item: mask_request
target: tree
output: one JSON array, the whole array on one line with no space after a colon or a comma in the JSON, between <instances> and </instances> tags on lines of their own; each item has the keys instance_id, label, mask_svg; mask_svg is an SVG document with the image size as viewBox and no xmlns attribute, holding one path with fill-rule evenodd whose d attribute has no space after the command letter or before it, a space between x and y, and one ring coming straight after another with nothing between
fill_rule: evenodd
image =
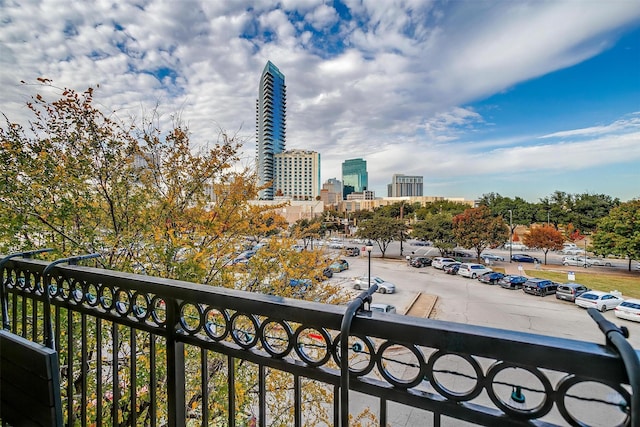
<instances>
[{"instance_id":1,"label":"tree","mask_svg":"<svg viewBox=\"0 0 640 427\"><path fill-rule=\"evenodd\" d=\"M356 234L358 237L371 240L376 242L384 259L387 246L393 241L401 238L401 233L406 233L407 227L403 220L377 215L371 219L365 220L359 223L358 230Z\"/></svg>"},{"instance_id":2,"label":"tree","mask_svg":"<svg viewBox=\"0 0 640 427\"><path fill-rule=\"evenodd\" d=\"M488 247L501 245L508 237L508 228L501 217L494 217L489 208L485 206L467 209L463 213L453 217L453 232L457 242L461 246L468 249L474 249L476 252L478 262L482 251Z\"/></svg>"},{"instance_id":3,"label":"tree","mask_svg":"<svg viewBox=\"0 0 640 427\"><path fill-rule=\"evenodd\" d=\"M442 214L429 214L425 219L414 224L411 232L411 236L416 239L430 241L432 245L438 249L442 255L455 247L455 238L453 231L452 216L443 212Z\"/></svg>"},{"instance_id":4,"label":"tree","mask_svg":"<svg viewBox=\"0 0 640 427\"><path fill-rule=\"evenodd\" d=\"M312 248L312 243L314 239L319 239L324 232L323 220L320 216L315 218L309 219L305 218L297 220L290 228L291 233L294 238L303 240L303 244L305 249L308 247Z\"/></svg>"},{"instance_id":5,"label":"tree","mask_svg":"<svg viewBox=\"0 0 640 427\"><path fill-rule=\"evenodd\" d=\"M329 261L317 251L297 252L291 249L293 239L272 237L285 226L283 218L274 213L273 207L261 207L249 203L260 191L253 171L238 166L238 151L244 142L220 130L216 142L198 149L191 143L189 130L177 120L169 130L161 130L161 118L155 115L138 123L125 124L95 107L92 87L81 93L68 89L56 89L47 79L39 79L45 90L58 92L59 99L50 102L41 95L35 96L27 105L34 116L27 128L11 122L5 115L5 124L0 129L0 204L0 250L4 253L47 246L55 248L52 257L98 252L103 255L96 262L102 267L200 283L336 303L347 299L339 288L321 281L323 269ZM238 366L237 379L236 402L239 413L255 404L251 398L255 384L248 366ZM251 240L272 235L269 245L259 250L246 266L229 267L233 254L253 244ZM324 394L310 385L304 388L305 399L318 402L318 414L325 410ZM148 424L148 395L139 397L136 417L141 424ZM125 391L121 402L106 401L126 423L132 409L120 404L126 400ZM289 279L313 278L308 292L296 292ZM150 366L141 362L136 373L142 383L148 383ZM226 401L226 387L212 387L212 401ZM187 371L197 371L199 363L196 355L186 354ZM280 404L286 408L293 394L290 387L282 389ZM167 373L158 371L157 386L161 390ZM187 402L202 399L188 387ZM147 357L141 348L140 353L127 355L140 361ZM105 414L102 422L109 425L119 425ZM223 366L225 362L211 356L209 363ZM82 347L78 341L73 347L77 353ZM66 342L61 342L60 351L64 354ZM285 416L281 424L293 424ZM121 375L121 381L134 381ZM75 381L79 378L66 378L62 381ZM159 343L158 352L166 351ZM97 339L87 334L84 339ZM278 374L270 376L275 381Z\"/></svg>"},{"instance_id":6,"label":"tree","mask_svg":"<svg viewBox=\"0 0 640 427\"><path fill-rule=\"evenodd\" d=\"M603 255L609 255L609 254L627 257L629 261L627 269L631 270L631 260L640 260L640 199L627 202L622 203L617 207L613 208L608 215L600 220L596 231L593 235L592 246L594 252Z\"/></svg>"},{"instance_id":7,"label":"tree","mask_svg":"<svg viewBox=\"0 0 640 427\"><path fill-rule=\"evenodd\" d=\"M598 221L609 214L610 210L620 204L619 198L614 199L610 196L602 194L591 194L586 193L575 195L572 213L572 222L575 227L587 233L595 231Z\"/></svg>"},{"instance_id":8,"label":"tree","mask_svg":"<svg viewBox=\"0 0 640 427\"><path fill-rule=\"evenodd\" d=\"M543 250L545 257L545 266L547 263L547 254L549 250L559 250L563 248L564 236L561 232L557 230L551 225L545 225L539 226L532 226L527 234L523 237L524 244L530 248L537 248Z\"/></svg>"},{"instance_id":9,"label":"tree","mask_svg":"<svg viewBox=\"0 0 640 427\"><path fill-rule=\"evenodd\" d=\"M450 217L462 212L468 207L468 205L461 203L443 200L444 201L438 201L426 203L425 206L418 208L414 208L414 211L418 219L426 219L428 215L441 214L449 214Z\"/></svg>"}]
</instances>

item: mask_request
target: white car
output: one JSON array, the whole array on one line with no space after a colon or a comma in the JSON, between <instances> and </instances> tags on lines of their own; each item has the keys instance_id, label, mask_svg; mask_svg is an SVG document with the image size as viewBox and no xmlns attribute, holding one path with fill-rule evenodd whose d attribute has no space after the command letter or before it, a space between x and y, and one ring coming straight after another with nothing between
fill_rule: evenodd
<instances>
[{"instance_id":1,"label":"white car","mask_svg":"<svg viewBox=\"0 0 640 427\"><path fill-rule=\"evenodd\" d=\"M640 322L640 300L636 299L629 299L624 301L616 307L614 312L615 316L619 318L637 322Z\"/></svg>"},{"instance_id":2,"label":"white car","mask_svg":"<svg viewBox=\"0 0 640 427\"><path fill-rule=\"evenodd\" d=\"M442 270L443 269L445 265L456 262L456 260L452 258L438 257L434 257L432 263L432 267L438 269Z\"/></svg>"},{"instance_id":3,"label":"white car","mask_svg":"<svg viewBox=\"0 0 640 427\"><path fill-rule=\"evenodd\" d=\"M587 258L586 262L584 257L570 256L565 256L567 257L563 257L562 262L563 265L567 266L590 267L594 264L589 260L591 259Z\"/></svg>"},{"instance_id":4,"label":"white car","mask_svg":"<svg viewBox=\"0 0 640 427\"><path fill-rule=\"evenodd\" d=\"M475 279L485 273L493 271L493 270L481 264L471 263L462 263L459 267L457 274L461 276L470 278Z\"/></svg>"},{"instance_id":5,"label":"white car","mask_svg":"<svg viewBox=\"0 0 640 427\"><path fill-rule=\"evenodd\" d=\"M585 254L585 253L584 249L581 249L577 247L569 247L562 250L561 249L561 254L568 255L581 255Z\"/></svg>"},{"instance_id":6,"label":"white car","mask_svg":"<svg viewBox=\"0 0 640 427\"><path fill-rule=\"evenodd\" d=\"M503 248L508 250L510 248L517 251L527 250L529 249L527 246L520 242L512 242L510 243L508 242L503 245Z\"/></svg>"},{"instance_id":7,"label":"white car","mask_svg":"<svg viewBox=\"0 0 640 427\"><path fill-rule=\"evenodd\" d=\"M395 285L377 276L372 276L370 284L377 284L378 288L377 292L384 293L395 293ZM354 284L353 286L355 290L366 289L369 285L369 276L363 276L358 278L354 278Z\"/></svg>"},{"instance_id":8,"label":"white car","mask_svg":"<svg viewBox=\"0 0 640 427\"><path fill-rule=\"evenodd\" d=\"M596 308L602 312L615 308L625 300L615 294L598 291L588 291L575 298L575 304L584 308Z\"/></svg>"},{"instance_id":9,"label":"white car","mask_svg":"<svg viewBox=\"0 0 640 427\"><path fill-rule=\"evenodd\" d=\"M596 266L601 266L610 267L613 265L610 261L603 259L586 257L588 263L591 263L591 265Z\"/></svg>"},{"instance_id":10,"label":"white car","mask_svg":"<svg viewBox=\"0 0 640 427\"><path fill-rule=\"evenodd\" d=\"M370 310L373 311L381 312L386 313L396 313L396 308L394 305L382 303L371 303L370 306Z\"/></svg>"},{"instance_id":11,"label":"white car","mask_svg":"<svg viewBox=\"0 0 640 427\"><path fill-rule=\"evenodd\" d=\"M504 261L504 257L491 253L483 253L482 255L481 253L481 258L487 263L495 261Z\"/></svg>"}]
</instances>

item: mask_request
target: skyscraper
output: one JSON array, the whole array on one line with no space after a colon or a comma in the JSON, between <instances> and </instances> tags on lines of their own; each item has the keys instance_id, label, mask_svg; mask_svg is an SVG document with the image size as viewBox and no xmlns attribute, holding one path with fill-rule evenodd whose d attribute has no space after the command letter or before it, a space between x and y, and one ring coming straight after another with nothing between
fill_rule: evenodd
<instances>
[{"instance_id":1,"label":"skyscraper","mask_svg":"<svg viewBox=\"0 0 640 427\"><path fill-rule=\"evenodd\" d=\"M258 97L256 104L257 157L258 184L262 186L270 183L270 187L260 191L259 199L272 200L274 195L274 155L283 152L285 148L286 130L286 94L285 77L274 64L268 61L261 75Z\"/></svg>"},{"instance_id":2,"label":"skyscraper","mask_svg":"<svg viewBox=\"0 0 640 427\"><path fill-rule=\"evenodd\" d=\"M394 174L392 177L392 182L388 186L388 197L422 196L423 196L423 176L408 176L401 174Z\"/></svg>"},{"instance_id":3,"label":"skyscraper","mask_svg":"<svg viewBox=\"0 0 640 427\"><path fill-rule=\"evenodd\" d=\"M361 192L368 189L368 175L366 167L366 161L362 159L349 159L342 163L343 196L346 200L348 194L355 192Z\"/></svg>"}]
</instances>

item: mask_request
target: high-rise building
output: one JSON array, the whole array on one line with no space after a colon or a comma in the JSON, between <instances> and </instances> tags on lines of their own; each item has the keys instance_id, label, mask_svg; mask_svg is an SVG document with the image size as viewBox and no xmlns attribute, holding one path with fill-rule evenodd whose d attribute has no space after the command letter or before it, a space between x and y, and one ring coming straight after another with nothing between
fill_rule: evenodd
<instances>
[{"instance_id":1,"label":"high-rise building","mask_svg":"<svg viewBox=\"0 0 640 427\"><path fill-rule=\"evenodd\" d=\"M343 191L342 182L336 178L330 178L322 185L321 194L321 198L325 205L336 205L343 200Z\"/></svg>"},{"instance_id":2,"label":"high-rise building","mask_svg":"<svg viewBox=\"0 0 640 427\"><path fill-rule=\"evenodd\" d=\"M261 75L258 97L256 104L257 157L258 184L261 186L271 184L268 188L260 191L259 198L268 200L272 200L274 195L274 155L281 153L285 150L286 129L286 94L285 77L274 64L268 61Z\"/></svg>"},{"instance_id":3,"label":"high-rise building","mask_svg":"<svg viewBox=\"0 0 640 427\"><path fill-rule=\"evenodd\" d=\"M388 186L388 197L404 197L408 196L410 197L423 196L423 176L408 176L401 174L394 174L392 177L392 182Z\"/></svg>"},{"instance_id":4,"label":"high-rise building","mask_svg":"<svg viewBox=\"0 0 640 427\"><path fill-rule=\"evenodd\" d=\"M368 175L365 160L358 158L360 159L351 159L347 160L342 163L342 165L343 198L346 199L348 194L355 192L362 192L368 189Z\"/></svg>"},{"instance_id":5,"label":"high-rise building","mask_svg":"<svg viewBox=\"0 0 640 427\"><path fill-rule=\"evenodd\" d=\"M314 151L302 150L288 150L274 155L274 182L275 196L290 198L294 200L313 200L320 195L320 154Z\"/></svg>"}]
</instances>

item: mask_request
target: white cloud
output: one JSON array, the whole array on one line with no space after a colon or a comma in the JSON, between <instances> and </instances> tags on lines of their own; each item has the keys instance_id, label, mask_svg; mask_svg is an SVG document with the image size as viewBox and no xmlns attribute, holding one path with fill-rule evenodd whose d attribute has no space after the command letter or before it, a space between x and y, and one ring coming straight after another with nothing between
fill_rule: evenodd
<instances>
[{"instance_id":1,"label":"white cloud","mask_svg":"<svg viewBox=\"0 0 640 427\"><path fill-rule=\"evenodd\" d=\"M486 128L488 119L467 106L476 100L508 89L521 82L582 62L609 47L626 27L640 22L640 9L631 1L595 2L556 1L482 2L344 0L353 19L341 22L333 4L322 0L206 1L74 2L63 7L55 0L2 2L0 34L0 83L4 89L1 110L12 120L25 121L24 102L37 88L20 85L20 79L31 82L41 76L51 78L56 85L81 89L100 83L97 101L124 116L139 116L159 103L163 113L181 112L198 142L213 141L219 128L240 132L247 139L246 158L254 154L255 101L260 74L267 60L272 60L286 76L288 100L288 147L313 148L322 153L323 177L340 176L340 164L345 158L363 157L368 160L373 180L382 190L393 173L435 174L452 177L461 173L491 174L489 163L502 162L531 169L568 168L570 155L579 157L584 166L639 159L629 139L637 133L638 117L626 117L616 123L548 134L538 138L518 135L473 141L474 130ZM558 142L576 136L594 138L570 144ZM597 155L596 144L606 144L613 148ZM626 155L609 152L623 149Z\"/></svg>"}]
</instances>

